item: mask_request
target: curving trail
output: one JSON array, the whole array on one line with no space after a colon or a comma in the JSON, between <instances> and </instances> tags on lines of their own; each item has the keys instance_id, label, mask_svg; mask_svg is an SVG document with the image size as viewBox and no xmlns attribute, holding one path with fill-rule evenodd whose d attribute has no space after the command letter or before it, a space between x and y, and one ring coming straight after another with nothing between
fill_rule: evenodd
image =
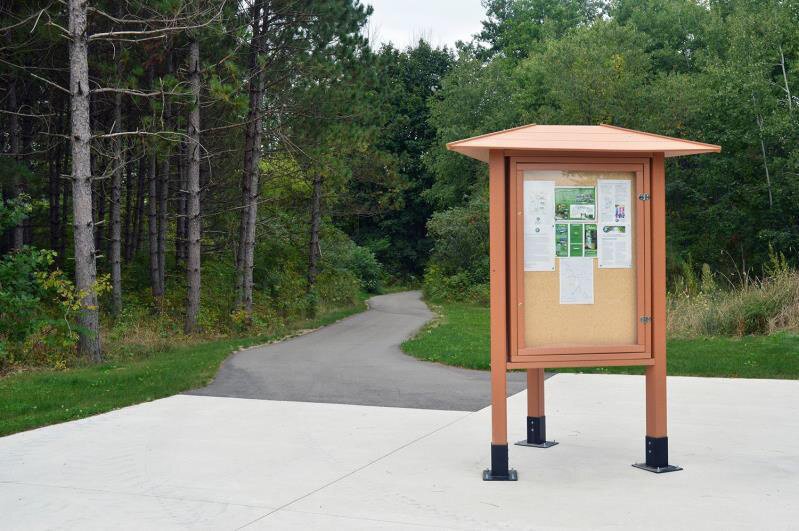
<instances>
[{"instance_id":1,"label":"curving trail","mask_svg":"<svg viewBox=\"0 0 799 531\"><path fill-rule=\"evenodd\" d=\"M490 404L489 373L452 367L420 361L403 353L398 346L432 318L433 314L422 301L420 292L412 291L373 297L369 302L369 310L308 334L282 342L238 352L224 362L215 380L207 387L189 392L198 395L309 402L337 403L429 409L475 411ZM524 373L511 373L509 377L508 394L514 394L526 388Z\"/></svg>"}]
</instances>

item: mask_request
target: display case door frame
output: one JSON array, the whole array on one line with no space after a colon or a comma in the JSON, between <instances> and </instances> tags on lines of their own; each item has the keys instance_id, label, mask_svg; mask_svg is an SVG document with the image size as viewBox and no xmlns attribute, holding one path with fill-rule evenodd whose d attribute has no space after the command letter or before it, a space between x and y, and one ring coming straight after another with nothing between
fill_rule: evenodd
<instances>
[{"instance_id":1,"label":"display case door frame","mask_svg":"<svg viewBox=\"0 0 799 531\"><path fill-rule=\"evenodd\" d=\"M509 307L510 343L509 361L519 367L524 365L548 367L573 366L583 363L590 365L608 363L614 365L649 365L652 358L651 323L642 318L651 316L651 201L645 199L650 192L650 158L553 157L549 156L529 157L511 157L509 171L509 278ZM635 303L637 307L636 341L631 343L594 345L578 344L560 344L556 346L525 346L524 236L523 195L524 172L531 170L604 172L617 172L634 173L634 221L636 284Z\"/></svg>"}]
</instances>

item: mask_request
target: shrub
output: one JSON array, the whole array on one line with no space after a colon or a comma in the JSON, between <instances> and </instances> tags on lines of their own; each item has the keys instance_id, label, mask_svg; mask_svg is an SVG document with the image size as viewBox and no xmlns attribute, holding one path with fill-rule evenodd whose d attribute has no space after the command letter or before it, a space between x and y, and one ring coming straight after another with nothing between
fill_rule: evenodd
<instances>
[{"instance_id":1,"label":"shrub","mask_svg":"<svg viewBox=\"0 0 799 531\"><path fill-rule=\"evenodd\" d=\"M670 292L668 298L668 333L676 337L688 337L708 335L726 335L739 336L757 334L767 334L779 331L799 331L799 272L790 270L784 257L773 254L760 279L747 279L743 285L722 289L717 286L714 277L706 265L702 269L701 281L694 283L693 289L688 289L689 283L675 283L683 290Z\"/></svg>"},{"instance_id":2,"label":"shrub","mask_svg":"<svg viewBox=\"0 0 799 531\"><path fill-rule=\"evenodd\" d=\"M329 226L324 234L322 260L322 269L326 271L338 271L344 274L354 275L363 290L370 293L380 293L384 273L382 266L377 260L374 253L368 248L359 246L341 232Z\"/></svg>"},{"instance_id":3,"label":"shrub","mask_svg":"<svg viewBox=\"0 0 799 531\"><path fill-rule=\"evenodd\" d=\"M444 302L459 301L487 305L489 301L489 282L477 282L474 278L470 277L469 272L464 271L451 275L445 275L437 265L430 265L426 270L423 289L426 298L434 302Z\"/></svg>"},{"instance_id":4,"label":"shrub","mask_svg":"<svg viewBox=\"0 0 799 531\"><path fill-rule=\"evenodd\" d=\"M428 232L433 241L433 249L430 261L426 270L423 287L426 297L435 301L460 301L487 304L489 297L489 233L488 206L485 198L477 198L465 206L452 208L435 214L428 223Z\"/></svg>"}]
</instances>

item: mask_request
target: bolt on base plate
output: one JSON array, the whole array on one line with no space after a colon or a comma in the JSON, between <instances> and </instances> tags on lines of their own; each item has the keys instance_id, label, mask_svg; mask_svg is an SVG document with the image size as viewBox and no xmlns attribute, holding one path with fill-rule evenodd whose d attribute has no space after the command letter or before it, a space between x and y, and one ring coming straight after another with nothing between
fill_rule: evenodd
<instances>
[{"instance_id":1,"label":"bolt on base plate","mask_svg":"<svg viewBox=\"0 0 799 531\"><path fill-rule=\"evenodd\" d=\"M515 443L514 444L518 446L532 447L539 448L548 448L560 444L555 441L545 441L541 443L531 443L526 440L522 440Z\"/></svg>"},{"instance_id":2,"label":"bolt on base plate","mask_svg":"<svg viewBox=\"0 0 799 531\"><path fill-rule=\"evenodd\" d=\"M509 469L507 475L499 476L493 475L491 469L484 469L482 476L484 481L518 481L517 471L514 469Z\"/></svg>"},{"instance_id":3,"label":"bolt on base plate","mask_svg":"<svg viewBox=\"0 0 799 531\"><path fill-rule=\"evenodd\" d=\"M659 466L652 466L645 463L639 463L635 464L632 464L633 467L658 474L683 470L681 467L673 465Z\"/></svg>"}]
</instances>

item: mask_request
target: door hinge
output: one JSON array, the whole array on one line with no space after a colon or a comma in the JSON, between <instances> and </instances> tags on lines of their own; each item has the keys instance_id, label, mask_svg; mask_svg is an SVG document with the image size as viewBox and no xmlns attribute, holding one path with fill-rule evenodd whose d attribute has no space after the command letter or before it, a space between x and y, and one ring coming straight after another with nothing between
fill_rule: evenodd
<instances>
[{"instance_id":1,"label":"door hinge","mask_svg":"<svg viewBox=\"0 0 799 531\"><path fill-rule=\"evenodd\" d=\"M648 324L652 322L652 318L649 316L643 316L640 318L640 322L643 324Z\"/></svg>"},{"instance_id":2,"label":"door hinge","mask_svg":"<svg viewBox=\"0 0 799 531\"><path fill-rule=\"evenodd\" d=\"M643 194L639 194L638 198L642 201L646 201L650 200L650 194L646 193L641 193Z\"/></svg>"}]
</instances>

